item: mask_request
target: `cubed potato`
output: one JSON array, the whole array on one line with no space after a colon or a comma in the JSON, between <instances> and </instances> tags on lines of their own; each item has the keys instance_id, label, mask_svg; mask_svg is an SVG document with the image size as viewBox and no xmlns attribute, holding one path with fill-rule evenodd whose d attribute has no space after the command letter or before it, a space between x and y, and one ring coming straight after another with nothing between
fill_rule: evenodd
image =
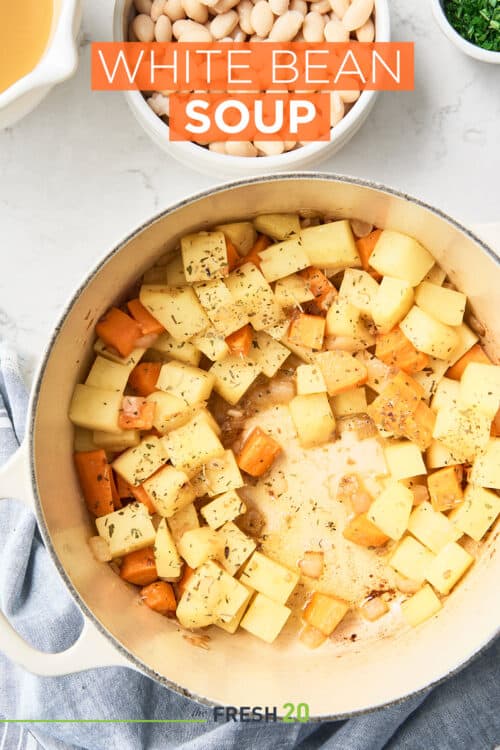
<instances>
[{"instance_id":1,"label":"cubed potato","mask_svg":"<svg viewBox=\"0 0 500 750\"><path fill-rule=\"evenodd\" d=\"M191 503L175 513L174 515L167 519L167 523L175 543L177 545L182 536L188 531L199 528L199 521L195 506Z\"/></svg>"},{"instance_id":2,"label":"cubed potato","mask_svg":"<svg viewBox=\"0 0 500 750\"><path fill-rule=\"evenodd\" d=\"M162 435L185 424L194 416L201 407L202 403L196 404L191 406L187 405L183 398L163 391L155 391L147 397L147 401L155 404L155 411L153 425Z\"/></svg>"},{"instance_id":3,"label":"cubed potato","mask_svg":"<svg viewBox=\"0 0 500 750\"><path fill-rule=\"evenodd\" d=\"M429 469L438 469L438 468L451 466L456 464L457 462L455 458L448 448L438 441L437 440L433 440L426 452L426 464Z\"/></svg>"},{"instance_id":4,"label":"cubed potato","mask_svg":"<svg viewBox=\"0 0 500 750\"><path fill-rule=\"evenodd\" d=\"M248 354L248 359L252 361L262 372L265 376L270 378L274 376L290 355L290 350L282 344L275 340L264 331L257 331L254 336L250 350Z\"/></svg>"},{"instance_id":5,"label":"cubed potato","mask_svg":"<svg viewBox=\"0 0 500 750\"><path fill-rule=\"evenodd\" d=\"M441 409L455 409L457 406L460 390L460 386L458 382L445 377L439 383L435 391L431 404L433 410L437 411Z\"/></svg>"},{"instance_id":6,"label":"cubed potato","mask_svg":"<svg viewBox=\"0 0 500 750\"><path fill-rule=\"evenodd\" d=\"M165 267L165 277L164 281L170 286L182 286L186 284L186 280L184 272L183 262L181 253L177 252L167 263Z\"/></svg>"},{"instance_id":7,"label":"cubed potato","mask_svg":"<svg viewBox=\"0 0 500 750\"><path fill-rule=\"evenodd\" d=\"M386 445L384 451L387 464L390 474L397 480L426 474L427 470L419 447L413 443L408 441L394 441Z\"/></svg>"},{"instance_id":8,"label":"cubed potato","mask_svg":"<svg viewBox=\"0 0 500 750\"><path fill-rule=\"evenodd\" d=\"M265 332L275 340L280 341L285 337L289 328L290 322L290 318L282 318L284 319L275 325L266 328Z\"/></svg>"},{"instance_id":9,"label":"cubed potato","mask_svg":"<svg viewBox=\"0 0 500 750\"><path fill-rule=\"evenodd\" d=\"M302 616L304 621L321 631L326 636L330 636L345 616L349 610L349 604L344 600L334 596L324 594L316 591L312 596L305 608Z\"/></svg>"},{"instance_id":10,"label":"cubed potato","mask_svg":"<svg viewBox=\"0 0 500 750\"><path fill-rule=\"evenodd\" d=\"M260 367L253 362L242 358L236 355L231 355L222 361L214 363L208 372L214 377L214 390L231 405L237 404L261 372Z\"/></svg>"},{"instance_id":11,"label":"cubed potato","mask_svg":"<svg viewBox=\"0 0 500 750\"><path fill-rule=\"evenodd\" d=\"M363 348L373 345L375 342L375 338L369 331L363 320L361 311L350 302L347 298L341 297L337 297L333 302L327 313L325 333L330 336L348 337L360 342Z\"/></svg>"},{"instance_id":12,"label":"cubed potato","mask_svg":"<svg viewBox=\"0 0 500 750\"><path fill-rule=\"evenodd\" d=\"M234 634L237 630L252 598L254 593L251 589L247 589L247 598L236 613L229 621L225 622L220 620L215 623L218 627L230 634Z\"/></svg>"},{"instance_id":13,"label":"cubed potato","mask_svg":"<svg viewBox=\"0 0 500 750\"><path fill-rule=\"evenodd\" d=\"M275 299L282 308L290 308L299 307L303 303L314 299L314 295L310 290L307 280L298 274L293 274L277 281L274 290Z\"/></svg>"},{"instance_id":14,"label":"cubed potato","mask_svg":"<svg viewBox=\"0 0 500 750\"><path fill-rule=\"evenodd\" d=\"M209 559L217 559L221 553L221 541L219 536L216 531L207 526L204 526L186 531L177 543L177 548L179 553L189 566L194 569L197 568Z\"/></svg>"},{"instance_id":15,"label":"cubed potato","mask_svg":"<svg viewBox=\"0 0 500 750\"><path fill-rule=\"evenodd\" d=\"M426 281L422 281L417 288L415 292L415 302L419 307L442 323L451 326L458 326L462 323L467 299L465 294Z\"/></svg>"},{"instance_id":16,"label":"cubed potato","mask_svg":"<svg viewBox=\"0 0 500 750\"><path fill-rule=\"evenodd\" d=\"M409 624L413 627L417 626L434 615L441 609L442 605L439 599L431 587L427 584L415 594L401 604L401 610L404 617Z\"/></svg>"},{"instance_id":17,"label":"cubed potato","mask_svg":"<svg viewBox=\"0 0 500 750\"><path fill-rule=\"evenodd\" d=\"M446 511L455 507L461 503L463 499L462 481L463 477L463 470L461 465L446 465L428 476L428 488L431 500L432 507L437 511Z\"/></svg>"},{"instance_id":18,"label":"cubed potato","mask_svg":"<svg viewBox=\"0 0 500 750\"><path fill-rule=\"evenodd\" d=\"M367 515L369 520L377 526L381 531L392 539L397 540L402 537L407 527L413 503L413 493L400 482L389 482L386 487L376 498L371 505Z\"/></svg>"},{"instance_id":19,"label":"cubed potato","mask_svg":"<svg viewBox=\"0 0 500 750\"><path fill-rule=\"evenodd\" d=\"M224 454L207 462L202 468L202 472L204 481L204 490L202 494L208 494L211 498L223 493L240 488L244 485L244 482L234 454L232 450L226 450Z\"/></svg>"},{"instance_id":20,"label":"cubed potato","mask_svg":"<svg viewBox=\"0 0 500 750\"><path fill-rule=\"evenodd\" d=\"M366 384L368 377L368 373L366 365L346 352L340 351L326 351L315 354L314 363L318 365L323 375L327 388L327 392L331 396L350 390L355 387Z\"/></svg>"},{"instance_id":21,"label":"cubed potato","mask_svg":"<svg viewBox=\"0 0 500 750\"><path fill-rule=\"evenodd\" d=\"M290 411L297 433L300 442L303 447L310 447L322 444L330 440L335 433L335 420L326 393L315 393L317 394L299 395L293 398L289 404Z\"/></svg>"},{"instance_id":22,"label":"cubed potato","mask_svg":"<svg viewBox=\"0 0 500 750\"><path fill-rule=\"evenodd\" d=\"M234 489L228 491L217 497L206 505L202 507L201 514L211 528L218 529L227 522L233 520L246 511L246 507L243 501Z\"/></svg>"},{"instance_id":23,"label":"cubed potato","mask_svg":"<svg viewBox=\"0 0 500 750\"><path fill-rule=\"evenodd\" d=\"M448 542L433 559L426 571L426 578L438 592L444 595L448 594L475 560L465 549L455 542Z\"/></svg>"},{"instance_id":24,"label":"cubed potato","mask_svg":"<svg viewBox=\"0 0 500 750\"><path fill-rule=\"evenodd\" d=\"M308 347L302 346L291 341L287 332L282 339L282 343L294 354L301 360L306 363L310 364L314 362L315 355L318 354L314 350ZM289 326L289 321L287 325Z\"/></svg>"},{"instance_id":25,"label":"cubed potato","mask_svg":"<svg viewBox=\"0 0 500 750\"><path fill-rule=\"evenodd\" d=\"M485 447L484 453L479 455L475 458L470 476L470 482L478 486L493 489L500 489L500 438L496 437L490 440Z\"/></svg>"},{"instance_id":26,"label":"cubed potato","mask_svg":"<svg viewBox=\"0 0 500 750\"><path fill-rule=\"evenodd\" d=\"M443 286L442 285L446 278L446 272L439 264L435 263L435 264L426 275L423 280L439 286Z\"/></svg>"},{"instance_id":27,"label":"cubed potato","mask_svg":"<svg viewBox=\"0 0 500 750\"><path fill-rule=\"evenodd\" d=\"M192 344L211 361L220 361L229 355L230 351L224 336L216 331L215 328L208 328L205 332L198 334L192 338Z\"/></svg>"},{"instance_id":28,"label":"cubed potato","mask_svg":"<svg viewBox=\"0 0 500 750\"><path fill-rule=\"evenodd\" d=\"M94 445L107 451L114 452L120 452L132 447L137 446L140 442L140 434L138 430L123 430L111 433L97 430L92 433Z\"/></svg>"},{"instance_id":29,"label":"cubed potato","mask_svg":"<svg viewBox=\"0 0 500 750\"><path fill-rule=\"evenodd\" d=\"M179 341L174 338L168 333L164 333L157 337L150 347L153 351L162 355L162 360L173 359L189 365L197 366L201 358L201 353L197 347L190 341Z\"/></svg>"},{"instance_id":30,"label":"cubed potato","mask_svg":"<svg viewBox=\"0 0 500 750\"><path fill-rule=\"evenodd\" d=\"M296 367L296 387L298 396L322 393L326 393L326 384L320 369L318 365L311 365L303 364Z\"/></svg>"},{"instance_id":31,"label":"cubed potato","mask_svg":"<svg viewBox=\"0 0 500 750\"><path fill-rule=\"evenodd\" d=\"M286 277L303 269L310 265L308 257L302 247L301 238L298 236L271 246L259 253L261 260L260 266L262 273L268 282L272 282L282 278Z\"/></svg>"},{"instance_id":32,"label":"cubed potato","mask_svg":"<svg viewBox=\"0 0 500 750\"><path fill-rule=\"evenodd\" d=\"M190 484L186 474L170 465L166 465L143 483L143 486L155 507L157 513L164 517L171 517L180 510L190 504L195 498L195 493L193 488Z\"/></svg>"},{"instance_id":33,"label":"cubed potato","mask_svg":"<svg viewBox=\"0 0 500 750\"><path fill-rule=\"evenodd\" d=\"M216 623L217 617L213 610L208 608L205 601L201 595L188 591L184 591L178 603L176 611L176 617L182 627L189 629L205 627Z\"/></svg>"},{"instance_id":34,"label":"cubed potato","mask_svg":"<svg viewBox=\"0 0 500 750\"><path fill-rule=\"evenodd\" d=\"M361 262L349 220L341 220L307 228L302 230L300 235L303 249L309 257L309 264L332 273L351 267L361 267Z\"/></svg>"},{"instance_id":35,"label":"cubed potato","mask_svg":"<svg viewBox=\"0 0 500 750\"><path fill-rule=\"evenodd\" d=\"M472 408L476 408L487 416L492 420L500 407L500 366L490 365L471 362L466 368L461 379L459 389L459 408L465 409Z\"/></svg>"},{"instance_id":36,"label":"cubed potato","mask_svg":"<svg viewBox=\"0 0 500 750\"><path fill-rule=\"evenodd\" d=\"M230 291L226 285L222 280L216 280L196 285L195 291L212 324L213 328L225 338L248 323L249 319L245 309L238 301L234 299Z\"/></svg>"},{"instance_id":37,"label":"cubed potato","mask_svg":"<svg viewBox=\"0 0 500 750\"><path fill-rule=\"evenodd\" d=\"M225 277L228 272L228 262L226 242L223 232L219 231L208 232L204 231L184 236L181 240L181 250L185 277L188 283L200 282Z\"/></svg>"},{"instance_id":38,"label":"cubed potato","mask_svg":"<svg viewBox=\"0 0 500 750\"><path fill-rule=\"evenodd\" d=\"M245 257L250 251L256 242L257 234L252 222L234 222L225 224L217 225L215 229L223 232L226 237L231 241L240 255Z\"/></svg>"},{"instance_id":39,"label":"cubed potato","mask_svg":"<svg viewBox=\"0 0 500 750\"><path fill-rule=\"evenodd\" d=\"M221 553L218 559L221 564L230 575L235 575L254 551L256 547L255 541L246 535L231 521L227 521L219 530L220 545Z\"/></svg>"},{"instance_id":40,"label":"cubed potato","mask_svg":"<svg viewBox=\"0 0 500 750\"><path fill-rule=\"evenodd\" d=\"M491 420L485 415L474 409L469 409L465 411L443 409L438 411L433 433L433 438L448 448L454 457L454 463L472 462L478 454L485 450L489 439Z\"/></svg>"},{"instance_id":41,"label":"cubed potato","mask_svg":"<svg viewBox=\"0 0 500 750\"><path fill-rule=\"evenodd\" d=\"M464 501L449 514L448 518L451 523L458 529L460 533L464 533L476 541L479 542L493 524L500 513L500 498L492 491L479 487L470 485L465 489Z\"/></svg>"},{"instance_id":42,"label":"cubed potato","mask_svg":"<svg viewBox=\"0 0 500 750\"><path fill-rule=\"evenodd\" d=\"M193 336L205 330L209 325L209 320L192 287L188 286L174 287L159 285L143 285L140 290L139 299L146 308L164 327L171 336L179 341L187 341Z\"/></svg>"},{"instance_id":43,"label":"cubed potato","mask_svg":"<svg viewBox=\"0 0 500 750\"><path fill-rule=\"evenodd\" d=\"M325 320L322 316L300 313L291 320L287 339L290 343L313 350L321 350L323 346L323 342L325 331Z\"/></svg>"},{"instance_id":44,"label":"cubed potato","mask_svg":"<svg viewBox=\"0 0 500 750\"><path fill-rule=\"evenodd\" d=\"M243 629L268 643L272 643L277 637L283 628L291 613L290 609L282 604L270 599L261 593L258 593L251 603L241 621L240 625Z\"/></svg>"},{"instance_id":45,"label":"cubed potato","mask_svg":"<svg viewBox=\"0 0 500 750\"><path fill-rule=\"evenodd\" d=\"M75 426L74 431L73 446L75 452L85 452L97 450L98 448L103 447L98 445L94 442L93 435L94 435L93 431ZM106 435L114 435L114 433L102 433ZM125 431L129 433L133 431Z\"/></svg>"},{"instance_id":46,"label":"cubed potato","mask_svg":"<svg viewBox=\"0 0 500 750\"><path fill-rule=\"evenodd\" d=\"M334 396L331 400L333 412L336 418L356 414L362 414L366 413L367 407L366 389L363 387L358 387Z\"/></svg>"},{"instance_id":47,"label":"cubed potato","mask_svg":"<svg viewBox=\"0 0 500 750\"><path fill-rule=\"evenodd\" d=\"M160 522L157 529L154 545L154 553L157 572L159 577L171 580L176 580L180 577L183 563L179 555L173 538L169 529L165 517Z\"/></svg>"},{"instance_id":48,"label":"cubed potato","mask_svg":"<svg viewBox=\"0 0 500 750\"><path fill-rule=\"evenodd\" d=\"M77 383L74 390L68 414L70 420L74 425L91 430L98 430L108 432L119 432L118 421L122 398L121 392L114 390L103 389Z\"/></svg>"},{"instance_id":49,"label":"cubed potato","mask_svg":"<svg viewBox=\"0 0 500 750\"><path fill-rule=\"evenodd\" d=\"M399 544L389 560L390 566L405 577L420 583L424 581L427 575L428 570L435 557L427 548L411 536L405 536Z\"/></svg>"},{"instance_id":50,"label":"cubed potato","mask_svg":"<svg viewBox=\"0 0 500 750\"><path fill-rule=\"evenodd\" d=\"M131 503L123 508L107 515L96 518L95 521L98 533L109 545L110 553L113 558L121 557L134 551L153 545L156 533L145 504L140 503Z\"/></svg>"},{"instance_id":51,"label":"cubed potato","mask_svg":"<svg viewBox=\"0 0 500 750\"><path fill-rule=\"evenodd\" d=\"M131 370L128 366L114 362L101 356L97 356L85 381L86 385L101 389L118 391L123 394Z\"/></svg>"},{"instance_id":52,"label":"cubed potato","mask_svg":"<svg viewBox=\"0 0 500 750\"><path fill-rule=\"evenodd\" d=\"M421 400L417 406L415 412L407 417L405 422L402 426L403 432L403 437L405 437L417 446L420 451L425 451L431 444L436 417L435 413Z\"/></svg>"},{"instance_id":53,"label":"cubed potato","mask_svg":"<svg viewBox=\"0 0 500 750\"><path fill-rule=\"evenodd\" d=\"M142 483L168 461L169 457L164 444L162 440L154 436L147 436L135 447L129 449L117 457L112 464L115 471L126 481L133 486L137 486Z\"/></svg>"},{"instance_id":54,"label":"cubed potato","mask_svg":"<svg viewBox=\"0 0 500 750\"><path fill-rule=\"evenodd\" d=\"M435 262L431 253L413 238L399 232L385 229L381 234L370 257L370 265L377 271L383 275L392 276L408 282L413 286L417 286L431 269Z\"/></svg>"},{"instance_id":55,"label":"cubed potato","mask_svg":"<svg viewBox=\"0 0 500 750\"><path fill-rule=\"evenodd\" d=\"M181 399L188 405L193 405L209 399L214 383L214 379L210 372L179 362L171 361L162 365L156 387L163 391L174 395Z\"/></svg>"},{"instance_id":56,"label":"cubed potato","mask_svg":"<svg viewBox=\"0 0 500 750\"><path fill-rule=\"evenodd\" d=\"M102 340L99 337L94 344L94 352L98 355L104 358L122 365L128 368L130 372L141 359L147 349L139 347L133 350L128 357L121 357L115 350L108 348Z\"/></svg>"},{"instance_id":57,"label":"cubed potato","mask_svg":"<svg viewBox=\"0 0 500 750\"><path fill-rule=\"evenodd\" d=\"M185 472L189 476L193 476L201 466L212 459L223 455L225 450L217 435L204 416L195 415L191 420L181 427L171 431L163 438L171 463L178 469Z\"/></svg>"},{"instance_id":58,"label":"cubed potato","mask_svg":"<svg viewBox=\"0 0 500 750\"><path fill-rule=\"evenodd\" d=\"M240 579L242 583L263 594L273 600L282 604L286 602L299 580L299 574L272 560L259 552L254 552L252 556L241 573Z\"/></svg>"},{"instance_id":59,"label":"cubed potato","mask_svg":"<svg viewBox=\"0 0 500 750\"><path fill-rule=\"evenodd\" d=\"M213 560L207 560L196 570L187 583L185 591L201 597L205 602L207 610L213 612L218 620L225 622L230 621L248 598L248 589L229 575Z\"/></svg>"},{"instance_id":60,"label":"cubed potato","mask_svg":"<svg viewBox=\"0 0 500 750\"><path fill-rule=\"evenodd\" d=\"M448 364L446 360L438 359L434 357L429 357L426 367L422 370L413 374L413 378L421 385L424 391L424 397L426 400L430 400L436 391L438 386L442 379L448 368Z\"/></svg>"},{"instance_id":61,"label":"cubed potato","mask_svg":"<svg viewBox=\"0 0 500 750\"><path fill-rule=\"evenodd\" d=\"M269 284L259 269L252 263L246 263L228 275L225 283L238 309L247 316L245 322L240 324L235 330L245 324L249 319L254 329L259 330L266 329L281 322L284 316L283 311L277 302Z\"/></svg>"},{"instance_id":62,"label":"cubed potato","mask_svg":"<svg viewBox=\"0 0 500 750\"><path fill-rule=\"evenodd\" d=\"M257 231L277 241L282 241L288 239L291 235L298 234L301 229L299 216L293 213L279 214L267 214L256 216L252 223Z\"/></svg>"},{"instance_id":63,"label":"cubed potato","mask_svg":"<svg viewBox=\"0 0 500 750\"><path fill-rule=\"evenodd\" d=\"M351 519L343 531L344 538L360 546L367 547L381 547L389 541L389 537L380 530L373 522L369 520L367 513L360 513Z\"/></svg>"},{"instance_id":64,"label":"cubed potato","mask_svg":"<svg viewBox=\"0 0 500 750\"><path fill-rule=\"evenodd\" d=\"M416 349L439 359L448 360L458 342L458 337L455 329L442 323L418 307L414 305L400 324L401 329L408 339L412 342Z\"/></svg>"},{"instance_id":65,"label":"cubed potato","mask_svg":"<svg viewBox=\"0 0 500 750\"><path fill-rule=\"evenodd\" d=\"M454 370L457 363L476 343L478 341L478 337L465 323L455 328L455 332L458 338L458 343L452 351L448 360L449 367ZM461 375L456 377L450 373L448 373L448 377L460 379Z\"/></svg>"},{"instance_id":66,"label":"cubed potato","mask_svg":"<svg viewBox=\"0 0 500 750\"><path fill-rule=\"evenodd\" d=\"M384 276L373 297L371 308L371 315L378 329L382 333L387 333L400 323L412 307L414 296L413 287L408 281L388 276Z\"/></svg>"},{"instance_id":67,"label":"cubed potato","mask_svg":"<svg viewBox=\"0 0 500 750\"><path fill-rule=\"evenodd\" d=\"M367 272L360 269L346 268L344 275L339 291L339 297L346 299L355 307L361 311L366 315L371 316L373 299L375 298L379 290L379 286L375 279Z\"/></svg>"},{"instance_id":68,"label":"cubed potato","mask_svg":"<svg viewBox=\"0 0 500 750\"><path fill-rule=\"evenodd\" d=\"M434 510L430 503L425 501L414 508L410 516L408 525L408 529L416 538L433 552L437 553L450 542L456 541L460 538L461 533L448 519L443 513Z\"/></svg>"}]
</instances>

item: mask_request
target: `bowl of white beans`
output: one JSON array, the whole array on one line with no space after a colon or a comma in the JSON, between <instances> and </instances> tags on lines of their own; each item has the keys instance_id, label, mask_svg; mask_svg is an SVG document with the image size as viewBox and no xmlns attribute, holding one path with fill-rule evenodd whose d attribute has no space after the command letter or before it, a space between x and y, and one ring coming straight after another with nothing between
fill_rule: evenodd
<instances>
[{"instance_id":1,"label":"bowl of white beans","mask_svg":"<svg viewBox=\"0 0 500 750\"><path fill-rule=\"evenodd\" d=\"M390 42L390 20L388 0L116 0L114 19L114 40L118 42L129 41L152 42L255 42L268 40L278 42L298 41L307 42ZM135 117L154 142L167 153L188 167L212 176L231 177L312 167L341 149L354 135L366 120L376 100L377 91L335 91L330 93L331 132L329 141L308 142L264 141L234 141L206 143L169 141L169 92L131 90L124 93Z\"/></svg>"}]
</instances>

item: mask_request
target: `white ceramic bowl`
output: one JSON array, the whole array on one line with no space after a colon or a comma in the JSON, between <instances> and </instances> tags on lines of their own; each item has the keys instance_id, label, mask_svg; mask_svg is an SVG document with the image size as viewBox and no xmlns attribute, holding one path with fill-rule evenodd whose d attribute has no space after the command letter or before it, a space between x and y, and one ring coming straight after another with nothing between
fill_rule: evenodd
<instances>
[{"instance_id":1,"label":"white ceramic bowl","mask_svg":"<svg viewBox=\"0 0 500 750\"><path fill-rule=\"evenodd\" d=\"M52 27L47 47L41 59L31 72L17 81L0 94L0 129L12 125L34 109L56 84L68 78L75 72L78 62L77 39L81 18L81 0L54 0L54 13Z\"/></svg>"},{"instance_id":2,"label":"white ceramic bowl","mask_svg":"<svg viewBox=\"0 0 500 750\"><path fill-rule=\"evenodd\" d=\"M486 50L464 39L454 28L449 22L444 11L442 0L431 0L433 12L435 18L440 28L447 38L459 49L467 55L480 61L496 64L500 64L500 52Z\"/></svg>"},{"instance_id":3,"label":"white ceramic bowl","mask_svg":"<svg viewBox=\"0 0 500 750\"><path fill-rule=\"evenodd\" d=\"M332 131L331 141L314 142L295 150L276 156L258 157L240 157L217 154L190 142L175 142L169 140L169 127L151 109L139 91L125 91L125 97L137 120L155 143L185 166L211 176L224 177L243 177L253 174L261 174L308 168L316 165L338 151L351 139L366 120L375 102L378 92L374 91L364 91L350 111ZM114 41L125 41L132 4L132 0L116 0L114 18ZM390 17L388 0L375 0L376 18L376 41L386 42L390 40Z\"/></svg>"}]
</instances>

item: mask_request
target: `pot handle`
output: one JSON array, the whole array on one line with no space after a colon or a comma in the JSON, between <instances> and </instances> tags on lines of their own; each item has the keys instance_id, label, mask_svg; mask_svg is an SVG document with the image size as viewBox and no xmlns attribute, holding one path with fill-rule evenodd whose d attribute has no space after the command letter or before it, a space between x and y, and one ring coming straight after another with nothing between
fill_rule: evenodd
<instances>
[{"instance_id":1,"label":"pot handle","mask_svg":"<svg viewBox=\"0 0 500 750\"><path fill-rule=\"evenodd\" d=\"M76 642L65 651L58 653L48 653L42 652L31 646L19 635L0 609L0 650L11 660L32 673L43 676L54 676L67 674L97 667L114 666L135 667L122 653L118 651L99 629L85 616L82 630ZM29 507L33 508L33 495L29 481L29 452L27 441L24 442L11 458L0 469L0 499L15 498L21 500Z\"/></svg>"}]
</instances>

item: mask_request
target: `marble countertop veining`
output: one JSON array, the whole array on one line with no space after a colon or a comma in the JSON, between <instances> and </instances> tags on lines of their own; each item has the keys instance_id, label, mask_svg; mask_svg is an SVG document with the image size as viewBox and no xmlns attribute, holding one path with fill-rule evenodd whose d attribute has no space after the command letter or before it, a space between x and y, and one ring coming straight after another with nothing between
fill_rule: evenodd
<instances>
[{"instance_id":1,"label":"marble countertop veining","mask_svg":"<svg viewBox=\"0 0 500 750\"><path fill-rule=\"evenodd\" d=\"M79 70L75 77L55 89L35 111L15 126L0 133L0 335L19 349L29 376L66 301L94 262L136 225L173 201L218 181L184 169L158 150L136 123L120 93L92 93L89 82L90 40L111 38L112 1L85 0ZM367 123L341 152L329 159L320 169L377 180L420 197L467 223L499 222L500 128L500 68L464 57L441 35L432 17L429 3L391 0L394 39L416 41L416 76L414 93L382 93Z\"/></svg>"}]
</instances>

